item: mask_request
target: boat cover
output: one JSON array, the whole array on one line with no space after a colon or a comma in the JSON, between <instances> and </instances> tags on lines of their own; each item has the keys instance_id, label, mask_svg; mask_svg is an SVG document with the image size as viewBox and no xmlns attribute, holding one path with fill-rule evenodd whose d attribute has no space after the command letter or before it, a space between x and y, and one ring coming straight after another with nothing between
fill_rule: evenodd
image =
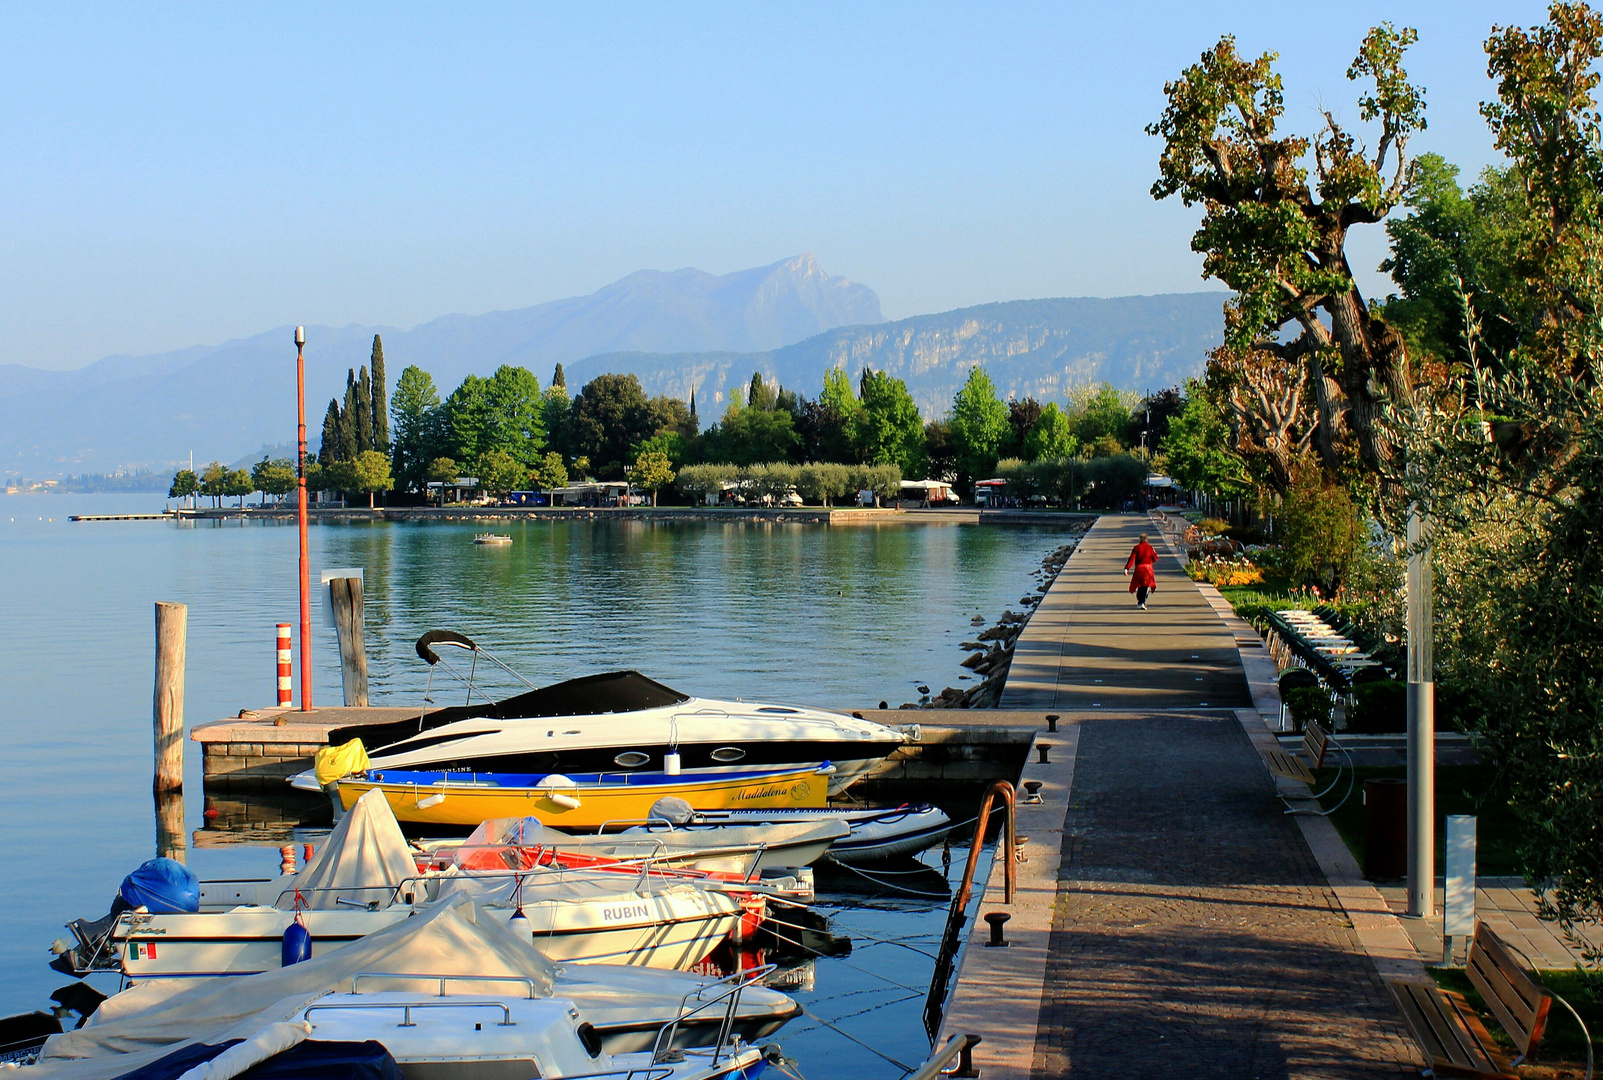
<instances>
[{"instance_id":1,"label":"boat cover","mask_svg":"<svg viewBox=\"0 0 1603 1080\"><path fill-rule=\"evenodd\" d=\"M206 979L176 991L155 979L108 998L80 1029L53 1036L46 1044L39 1064L20 1074L71 1080L108 1080L153 1061L184 1043L203 1042L215 1045L233 1039L248 1039L270 1024L295 1020L301 1008L327 992L352 992L353 977L364 972L403 976L399 979L363 978L363 991L415 990L436 994L439 975L463 977L450 981L451 992L550 996L557 968L529 943L469 902L439 904L338 949L296 965L249 976ZM527 984L496 981L497 976L527 980Z\"/></svg>"},{"instance_id":2,"label":"boat cover","mask_svg":"<svg viewBox=\"0 0 1603 1080\"><path fill-rule=\"evenodd\" d=\"M561 682L496 702L450 707L430 712L418 718L383 724L359 725L332 730L327 738L332 746L360 737L368 751L394 744L424 731L462 720L484 718L494 720L621 713L677 705L691 698L633 670L594 674Z\"/></svg>"},{"instance_id":3,"label":"boat cover","mask_svg":"<svg viewBox=\"0 0 1603 1080\"><path fill-rule=\"evenodd\" d=\"M283 876L258 893L258 899L265 904L287 910L293 907L298 889L303 909L335 909L340 899L366 904L378 901L380 908L389 907L401 882L417 876L416 866L407 842L382 792L372 789L361 796L300 873Z\"/></svg>"}]
</instances>

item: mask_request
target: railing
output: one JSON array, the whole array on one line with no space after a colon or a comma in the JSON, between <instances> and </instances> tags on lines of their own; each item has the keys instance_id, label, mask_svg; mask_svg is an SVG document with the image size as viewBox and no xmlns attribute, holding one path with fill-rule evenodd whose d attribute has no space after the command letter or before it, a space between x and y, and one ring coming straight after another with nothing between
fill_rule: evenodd
<instances>
[{"instance_id":1,"label":"railing","mask_svg":"<svg viewBox=\"0 0 1603 1080\"><path fill-rule=\"evenodd\" d=\"M774 970L777 965L770 964L743 972L699 988L683 996L675 1018L659 1030L653 1045L652 1058L653 1064L664 1063L673 1046L681 1022L723 1001L728 1002L714 1045L713 1057L709 1067L716 1066L720 1055L730 1038L742 993L746 987L759 981ZM709 990L725 983L730 984L715 996L693 1009L685 1011L692 998L699 998Z\"/></svg>"},{"instance_id":2,"label":"railing","mask_svg":"<svg viewBox=\"0 0 1603 1080\"><path fill-rule=\"evenodd\" d=\"M924 1010L925 1030L933 1040L939 1030L956 956L961 946L961 933L968 920L966 910L972 895L972 885L985 835L996 800L1000 797L1006 810L1004 837L998 848L997 857L1004 861L1005 903L1013 903L1016 886L1016 847L1015 790L1007 781L995 781L986 791L982 799L974 837L959 889L952 899Z\"/></svg>"},{"instance_id":3,"label":"railing","mask_svg":"<svg viewBox=\"0 0 1603 1080\"><path fill-rule=\"evenodd\" d=\"M903 1080L936 1080L941 1077L966 1078L976 1077L980 1074L974 1069L972 1061L972 1048L983 1040L978 1034L969 1033L952 1036L916 1070ZM959 1059L957 1067L950 1072L945 1068L955 1059Z\"/></svg>"},{"instance_id":4,"label":"railing","mask_svg":"<svg viewBox=\"0 0 1603 1080\"><path fill-rule=\"evenodd\" d=\"M421 1002L342 1002L315 1004L306 1007L302 1013L303 1019L320 1010L335 1011L352 1010L399 1009L403 1011L403 1020L399 1027L415 1027L412 1017L413 1009L444 1009L499 1008L503 1014L503 1020L496 1026L518 1026L511 1020L510 1007L503 1002L491 1001L465 1001Z\"/></svg>"},{"instance_id":5,"label":"railing","mask_svg":"<svg viewBox=\"0 0 1603 1080\"><path fill-rule=\"evenodd\" d=\"M412 974L377 972L361 972L352 977L351 994L359 994L358 986L363 979L380 979L430 981L438 982L439 989L438 996L445 997L448 982L495 983L521 983L528 991L528 998L533 999L537 997L536 980L530 976L458 975Z\"/></svg>"}]
</instances>

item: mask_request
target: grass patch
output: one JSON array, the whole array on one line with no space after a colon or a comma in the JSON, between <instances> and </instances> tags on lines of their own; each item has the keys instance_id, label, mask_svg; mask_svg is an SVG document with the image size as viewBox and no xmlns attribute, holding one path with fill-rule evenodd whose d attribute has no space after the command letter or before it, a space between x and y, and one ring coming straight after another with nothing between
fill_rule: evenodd
<instances>
[{"instance_id":1,"label":"grass patch","mask_svg":"<svg viewBox=\"0 0 1603 1080\"><path fill-rule=\"evenodd\" d=\"M1484 765L1437 766L1435 773L1437 871L1445 866L1445 815L1476 815L1477 819L1477 875L1482 876L1520 876L1517 854L1520 836L1505 788L1497 783L1495 767ZM1406 778L1405 767L1358 767L1353 795L1329 818L1361 866L1364 858L1364 809L1361 792L1366 778ZM1321 800L1326 809L1334 806L1346 789L1345 779L1335 792ZM1333 767L1320 770L1317 790L1327 785L1336 776Z\"/></svg>"},{"instance_id":2,"label":"grass patch","mask_svg":"<svg viewBox=\"0 0 1603 1080\"><path fill-rule=\"evenodd\" d=\"M1603 998L1599 991L1603 977L1575 970L1535 972L1537 980L1573 1006L1591 1032L1603 1032ZM1548 1026L1535 1057L1537 1062L1585 1063L1586 1047L1581 1031L1568 1011L1555 1001L1549 1014ZM1441 987L1463 994L1485 1017L1491 1018L1484 1001L1471 984L1462 968L1429 968L1430 973ZM1513 1052L1507 1036L1492 1019L1487 1026L1504 1051Z\"/></svg>"}]
</instances>

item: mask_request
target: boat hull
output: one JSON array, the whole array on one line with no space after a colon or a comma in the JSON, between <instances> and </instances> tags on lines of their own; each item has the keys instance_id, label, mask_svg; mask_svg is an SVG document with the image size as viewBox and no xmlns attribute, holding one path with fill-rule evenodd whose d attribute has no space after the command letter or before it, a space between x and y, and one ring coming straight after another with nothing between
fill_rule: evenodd
<instances>
[{"instance_id":1,"label":"boat hull","mask_svg":"<svg viewBox=\"0 0 1603 1080\"><path fill-rule=\"evenodd\" d=\"M826 800L829 778L813 768L780 773L712 778L692 778L684 783L599 783L557 788L509 787L470 782L402 783L350 777L339 780L338 795L343 809L349 810L360 796L373 789L381 792L398 821L416 824L475 826L488 819L534 817L544 824L570 830L594 831L612 822L645 820L658 799L671 795L687 800L696 810L734 809L775 810L821 808Z\"/></svg>"},{"instance_id":2,"label":"boat hull","mask_svg":"<svg viewBox=\"0 0 1603 1080\"><path fill-rule=\"evenodd\" d=\"M701 960L739 925L744 910L728 895L681 886L650 893L620 893L583 901L525 901L523 907L536 947L552 961L633 965L668 970L686 970ZM281 941L295 913L266 907L247 907L219 913L126 916L112 932L111 945L116 949L122 971L133 979L252 974L281 967ZM300 913L310 935L314 958L406 919L417 909L399 903L378 911L314 910ZM484 909L503 922L511 919L512 908L492 907Z\"/></svg>"}]
</instances>

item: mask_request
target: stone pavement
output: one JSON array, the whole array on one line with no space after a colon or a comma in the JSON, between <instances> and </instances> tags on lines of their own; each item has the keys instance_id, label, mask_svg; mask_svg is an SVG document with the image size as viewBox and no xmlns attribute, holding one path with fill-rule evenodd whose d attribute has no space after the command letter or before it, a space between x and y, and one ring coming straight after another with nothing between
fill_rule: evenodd
<instances>
[{"instance_id":1,"label":"stone pavement","mask_svg":"<svg viewBox=\"0 0 1603 1080\"><path fill-rule=\"evenodd\" d=\"M1148 612L1136 612L1121 567L1138 534L1152 529L1145 519L1108 516L1089 532L1020 637L1002 707L1059 710L1076 735L1062 821L1054 897L1049 887L1026 893L1026 903L1051 903L1031 1060L976 1053L988 1076L1250 1078L1406 1076L1416 1072L1411 1049L1339 890L1327 881L1298 821L1284 815L1253 742L1256 717L1234 634L1159 542L1159 590ZM983 1018L964 983L979 978L992 1002L993 1023L1011 1047L1032 1042L1011 1037L1017 1018L986 975L999 967L996 950L968 950L952 1008ZM1033 922L1035 913L1014 907L1015 920ZM1018 995L1024 1003L1036 999L1030 986Z\"/></svg>"},{"instance_id":2,"label":"stone pavement","mask_svg":"<svg viewBox=\"0 0 1603 1080\"><path fill-rule=\"evenodd\" d=\"M1182 570L1146 517L1103 516L1084 537L1018 638L1000 707L1006 709L1140 709L1252 707L1235 638ZM1158 551L1157 586L1146 611L1138 611L1121 568L1143 531Z\"/></svg>"}]
</instances>

